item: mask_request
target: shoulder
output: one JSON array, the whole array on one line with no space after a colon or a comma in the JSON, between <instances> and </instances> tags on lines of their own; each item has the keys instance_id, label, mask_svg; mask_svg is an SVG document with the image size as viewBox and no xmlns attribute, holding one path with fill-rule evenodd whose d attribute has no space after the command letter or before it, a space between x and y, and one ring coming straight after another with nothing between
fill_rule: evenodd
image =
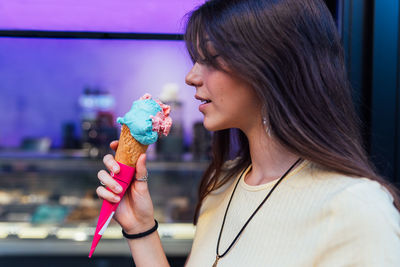
<instances>
[{"instance_id":1,"label":"shoulder","mask_svg":"<svg viewBox=\"0 0 400 267\"><path fill-rule=\"evenodd\" d=\"M393 197L387 189L378 182L364 177L354 177L328 170L313 163L311 163L309 167L309 176L312 186L324 188L326 192L326 200L332 208L340 208L343 203L343 209L364 208L376 211L381 210L382 212L387 210L396 211L394 214L398 214L397 209L395 209L393 202Z\"/></svg>"},{"instance_id":2,"label":"shoulder","mask_svg":"<svg viewBox=\"0 0 400 267\"><path fill-rule=\"evenodd\" d=\"M393 203L393 197L382 185L375 181L365 178L360 178L342 177L343 180L348 180L348 184L333 194L331 199L330 199L328 207L334 211L338 211L357 214L361 217L365 217L370 215L394 218L399 222L399 213Z\"/></svg>"},{"instance_id":3,"label":"shoulder","mask_svg":"<svg viewBox=\"0 0 400 267\"><path fill-rule=\"evenodd\" d=\"M360 218L371 214L385 216L397 219L398 223L400 222L399 212L395 207L393 201L393 197L385 187L376 181L362 177L353 177L327 170L312 163L309 165L308 178L308 185L312 188L317 188L323 192L323 197L319 200L324 202L327 209L328 209L332 212L337 212L358 214ZM358 217L352 216L353 220Z\"/></svg>"},{"instance_id":4,"label":"shoulder","mask_svg":"<svg viewBox=\"0 0 400 267\"><path fill-rule=\"evenodd\" d=\"M364 230L379 226L383 227L390 226L393 230L400 231L400 215L393 202L393 198L386 188L376 181L367 178L357 177L353 177L329 170L311 162L297 176L287 180L288 185L291 189L290 193L295 197L296 194L303 198L305 193L311 204L328 218L332 221L339 220L332 226L343 227L347 224L353 226L359 224L358 229L364 228Z\"/></svg>"},{"instance_id":5,"label":"shoulder","mask_svg":"<svg viewBox=\"0 0 400 267\"><path fill-rule=\"evenodd\" d=\"M231 179L226 182L221 186L216 189L215 189L209 193L203 201L201 206L200 215L205 211L206 211L211 208L215 207L216 202L217 203L221 203L227 193L231 192L231 191L234 185L234 181L238 178L236 174ZM234 158L236 159L226 161L223 165L222 167L222 171L220 175L217 179L220 181L224 179L232 168L236 167L239 161L239 158Z\"/></svg>"},{"instance_id":6,"label":"shoulder","mask_svg":"<svg viewBox=\"0 0 400 267\"><path fill-rule=\"evenodd\" d=\"M324 229L323 234L325 242L321 247L326 249L322 254L321 260L328 266L333 262L343 261L343 264L353 263L357 266L399 266L400 262L400 215L393 203L393 197L382 185L375 181L365 178L354 178L337 174L336 180L343 182L343 184L337 184L330 193L323 206L322 219L321 221ZM352 253L356 249L356 254ZM325 266L322 262L320 266Z\"/></svg>"},{"instance_id":7,"label":"shoulder","mask_svg":"<svg viewBox=\"0 0 400 267\"><path fill-rule=\"evenodd\" d=\"M378 204L386 206L387 205L393 206L393 198L386 188L376 181L363 177L356 177L350 176L329 170L313 162L309 162L303 172L299 174L301 179L293 179L291 186L300 188L303 190L306 188L322 191L325 198L320 200L326 202L336 203L339 200L347 201L353 199L354 204L365 205L370 205L377 206Z\"/></svg>"},{"instance_id":8,"label":"shoulder","mask_svg":"<svg viewBox=\"0 0 400 267\"><path fill-rule=\"evenodd\" d=\"M393 197L382 185L375 181L365 178L349 178L358 180L344 188L332 197L327 206L328 211L334 216L337 216L343 218L343 223L347 224L350 227L357 227L358 231L363 232L370 236L381 235L385 232L390 232L400 234L400 215L393 203Z\"/></svg>"}]
</instances>

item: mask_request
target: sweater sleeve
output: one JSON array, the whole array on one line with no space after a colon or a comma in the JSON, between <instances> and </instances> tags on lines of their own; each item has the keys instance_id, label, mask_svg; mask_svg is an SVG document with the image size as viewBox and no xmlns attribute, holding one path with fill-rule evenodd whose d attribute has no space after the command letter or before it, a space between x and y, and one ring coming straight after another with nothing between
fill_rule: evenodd
<instances>
[{"instance_id":1,"label":"sweater sleeve","mask_svg":"<svg viewBox=\"0 0 400 267\"><path fill-rule=\"evenodd\" d=\"M381 267L400 267L400 216L398 211L393 204L393 199L389 192L378 183L362 177L361 181L343 190L330 200L326 208L326 213L329 219L327 226L326 232L322 234L322 241L319 255L315 262L314 266L323 267L333 266L338 267L344 266Z\"/></svg>"}]
</instances>

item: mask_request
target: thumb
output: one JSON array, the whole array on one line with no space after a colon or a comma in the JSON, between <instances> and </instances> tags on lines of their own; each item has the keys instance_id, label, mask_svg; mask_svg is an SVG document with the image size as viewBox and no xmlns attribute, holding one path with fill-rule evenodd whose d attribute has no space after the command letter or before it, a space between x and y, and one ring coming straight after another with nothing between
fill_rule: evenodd
<instances>
[{"instance_id":1,"label":"thumb","mask_svg":"<svg viewBox=\"0 0 400 267\"><path fill-rule=\"evenodd\" d=\"M148 186L147 181L141 181L139 180L147 176L148 174L146 166L146 154L141 154L139 158L138 159L136 166L136 171L134 183L134 188L137 193L142 194L147 193L148 189Z\"/></svg>"}]
</instances>

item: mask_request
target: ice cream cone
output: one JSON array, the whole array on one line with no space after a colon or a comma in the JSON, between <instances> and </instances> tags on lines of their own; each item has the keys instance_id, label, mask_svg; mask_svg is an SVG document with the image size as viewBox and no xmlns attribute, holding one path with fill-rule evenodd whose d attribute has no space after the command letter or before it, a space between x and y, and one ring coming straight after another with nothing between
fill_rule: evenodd
<instances>
[{"instance_id":1,"label":"ice cream cone","mask_svg":"<svg viewBox=\"0 0 400 267\"><path fill-rule=\"evenodd\" d=\"M144 145L139 142L132 136L128 127L123 123L121 130L118 147L115 156L115 160L121 163L131 167L135 167L138 159L141 154L146 152L148 145Z\"/></svg>"},{"instance_id":2,"label":"ice cream cone","mask_svg":"<svg viewBox=\"0 0 400 267\"><path fill-rule=\"evenodd\" d=\"M164 104L160 101L151 100L151 95L145 94L143 97L133 103L131 110L126 113L124 117L117 119L117 122L122 124L121 132L118 147L116 151L115 159L120 167L119 173L111 173L111 175L121 186L123 190L119 195L121 199L128 188L135 174L137 160L141 154L145 153L149 145L157 141L158 135L168 135L173 120L169 116L170 107ZM119 204L120 203L112 203L104 199L99 216L89 255L89 259L94 252L96 247L114 214ZM134 138L132 133L136 133Z\"/></svg>"}]
</instances>

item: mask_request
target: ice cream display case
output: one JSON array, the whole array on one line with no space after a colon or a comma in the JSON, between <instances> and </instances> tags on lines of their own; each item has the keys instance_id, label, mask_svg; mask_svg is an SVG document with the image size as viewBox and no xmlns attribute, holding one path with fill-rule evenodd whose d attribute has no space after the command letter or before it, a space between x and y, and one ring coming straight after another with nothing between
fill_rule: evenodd
<instances>
[{"instance_id":1,"label":"ice cream display case","mask_svg":"<svg viewBox=\"0 0 400 267\"><path fill-rule=\"evenodd\" d=\"M82 155L77 151L69 152L61 151L42 154L16 151L8 152L2 151L0 155L0 252L1 256L33 255L60 256L88 256L101 205L101 200L97 197L95 190L98 185L97 172L105 168L101 159L91 159ZM207 161L160 161L149 159L147 165L149 172L149 186L155 209L155 217L160 223L159 232L165 251L169 257L185 257L189 253L194 232L192 221L198 183L207 165ZM93 257L110 256L130 256L128 246L122 236L121 229L116 222L111 221L99 244Z\"/></svg>"}]
</instances>

